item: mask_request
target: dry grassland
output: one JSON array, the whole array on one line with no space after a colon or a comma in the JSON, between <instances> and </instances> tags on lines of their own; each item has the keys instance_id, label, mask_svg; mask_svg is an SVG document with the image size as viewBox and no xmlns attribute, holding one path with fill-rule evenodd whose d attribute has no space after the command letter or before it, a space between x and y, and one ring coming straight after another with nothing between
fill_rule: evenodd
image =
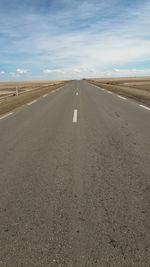
<instances>
[{"instance_id":1,"label":"dry grassland","mask_svg":"<svg viewBox=\"0 0 150 267\"><path fill-rule=\"evenodd\" d=\"M95 79L88 79L87 81L100 87L102 87L109 90L113 92L115 92L121 95L132 98L145 104L150 105L150 77L140 77L138 78L121 78Z\"/></svg>"},{"instance_id":2,"label":"dry grassland","mask_svg":"<svg viewBox=\"0 0 150 267\"><path fill-rule=\"evenodd\" d=\"M18 92L21 93L26 92L30 90L34 90L38 89L42 87L45 87L59 84L60 82L64 82L62 81L37 81L32 82L0 82L0 99L11 94L14 94L17 86L18 90Z\"/></svg>"},{"instance_id":3,"label":"dry grassland","mask_svg":"<svg viewBox=\"0 0 150 267\"><path fill-rule=\"evenodd\" d=\"M56 89L64 85L69 81L49 81L45 82L27 82L19 83L21 82L9 83L0 83L0 88L2 92L0 100L0 115L2 115L15 109L35 99ZM16 86L18 87L19 91L19 95L17 96L12 96L14 95ZM11 96L8 95L10 94L4 94L3 91L6 92L11 92Z\"/></svg>"}]
</instances>

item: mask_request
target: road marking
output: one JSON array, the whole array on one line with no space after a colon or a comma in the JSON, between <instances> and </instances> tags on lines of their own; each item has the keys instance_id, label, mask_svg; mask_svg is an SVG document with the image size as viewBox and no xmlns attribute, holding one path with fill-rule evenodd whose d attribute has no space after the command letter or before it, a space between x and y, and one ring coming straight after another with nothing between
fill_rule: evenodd
<instances>
[{"instance_id":1,"label":"road marking","mask_svg":"<svg viewBox=\"0 0 150 267\"><path fill-rule=\"evenodd\" d=\"M15 112L10 112L12 113L9 113L1 117L0 116L0 120L5 118L13 114Z\"/></svg>"},{"instance_id":2,"label":"road marking","mask_svg":"<svg viewBox=\"0 0 150 267\"><path fill-rule=\"evenodd\" d=\"M73 123L76 123L77 122L77 118L78 110L76 109L74 110L73 119Z\"/></svg>"},{"instance_id":3,"label":"road marking","mask_svg":"<svg viewBox=\"0 0 150 267\"><path fill-rule=\"evenodd\" d=\"M49 95L47 94L46 94L42 96L44 97L43 98Z\"/></svg>"},{"instance_id":4,"label":"road marking","mask_svg":"<svg viewBox=\"0 0 150 267\"><path fill-rule=\"evenodd\" d=\"M125 100L126 98L119 95L118 94L118 98L123 99Z\"/></svg>"},{"instance_id":5,"label":"road marking","mask_svg":"<svg viewBox=\"0 0 150 267\"><path fill-rule=\"evenodd\" d=\"M110 91L106 91L110 94L112 94L112 92Z\"/></svg>"},{"instance_id":6,"label":"road marking","mask_svg":"<svg viewBox=\"0 0 150 267\"><path fill-rule=\"evenodd\" d=\"M76 92L76 95L78 95L78 92Z\"/></svg>"},{"instance_id":7,"label":"road marking","mask_svg":"<svg viewBox=\"0 0 150 267\"><path fill-rule=\"evenodd\" d=\"M144 108L148 110L150 110L150 108L143 105L139 105L139 106Z\"/></svg>"},{"instance_id":8,"label":"road marking","mask_svg":"<svg viewBox=\"0 0 150 267\"><path fill-rule=\"evenodd\" d=\"M38 101L36 100L33 101L27 104L29 106Z\"/></svg>"}]
</instances>

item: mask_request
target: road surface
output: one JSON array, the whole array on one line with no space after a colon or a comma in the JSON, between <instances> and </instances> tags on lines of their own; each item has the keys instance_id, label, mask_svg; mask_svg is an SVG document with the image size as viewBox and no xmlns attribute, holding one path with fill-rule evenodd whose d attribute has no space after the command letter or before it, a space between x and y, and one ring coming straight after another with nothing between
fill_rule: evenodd
<instances>
[{"instance_id":1,"label":"road surface","mask_svg":"<svg viewBox=\"0 0 150 267\"><path fill-rule=\"evenodd\" d=\"M150 178L150 110L137 102L130 100L96 87L84 81L72 81L59 90L44 96L0 118L0 267L61 267L91 267L108 266L146 267L150 266L149 204L150 188L149 182Z\"/></svg>"}]
</instances>

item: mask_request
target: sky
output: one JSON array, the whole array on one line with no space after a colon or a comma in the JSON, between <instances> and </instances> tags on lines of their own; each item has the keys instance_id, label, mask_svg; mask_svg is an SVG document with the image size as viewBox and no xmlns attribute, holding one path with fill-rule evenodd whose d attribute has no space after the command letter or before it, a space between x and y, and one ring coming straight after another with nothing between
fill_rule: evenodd
<instances>
[{"instance_id":1,"label":"sky","mask_svg":"<svg viewBox=\"0 0 150 267\"><path fill-rule=\"evenodd\" d=\"M150 76L150 0L49 0L0 0L0 81L52 80L59 79L76 79L97 77L121 77Z\"/></svg>"}]
</instances>

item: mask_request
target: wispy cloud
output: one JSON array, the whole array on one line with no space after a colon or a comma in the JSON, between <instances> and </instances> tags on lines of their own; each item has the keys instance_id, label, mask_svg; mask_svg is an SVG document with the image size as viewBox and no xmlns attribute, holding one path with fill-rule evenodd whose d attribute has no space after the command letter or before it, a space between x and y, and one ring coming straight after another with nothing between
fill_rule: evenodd
<instances>
[{"instance_id":1,"label":"wispy cloud","mask_svg":"<svg viewBox=\"0 0 150 267\"><path fill-rule=\"evenodd\" d=\"M52 69L45 69L47 70L43 70L43 73L49 74L50 73L63 73L63 71L58 69L50 70Z\"/></svg>"},{"instance_id":2,"label":"wispy cloud","mask_svg":"<svg viewBox=\"0 0 150 267\"><path fill-rule=\"evenodd\" d=\"M14 72L10 72L9 75L13 78L18 78L22 76L23 76L23 79L25 79L25 76L23 75L27 75L27 77L30 77L28 75L32 74L31 73L29 70L25 69L18 69L20 68L16 69L16 71Z\"/></svg>"},{"instance_id":3,"label":"wispy cloud","mask_svg":"<svg viewBox=\"0 0 150 267\"><path fill-rule=\"evenodd\" d=\"M3 0L1 0L0 7L0 28L1 46L0 57L1 67L8 73L14 73L13 76L25 78L22 74L26 74L26 79L45 79L45 77L56 78L70 78L74 77L79 78L87 75L91 76L96 75L122 75L126 72L121 70L136 70L137 75L147 75L150 64L150 33L149 35L150 23L149 17L150 11L150 1L146 1L142 2L137 0L131 1L112 0L102 1L97 0L89 1L85 1L75 0L71 1L67 0L46 1L32 0L30 7L27 0L23 2L15 1L16 5L8 10L11 2L7 0L3 6ZM29 67L33 74L28 72Z\"/></svg>"},{"instance_id":4,"label":"wispy cloud","mask_svg":"<svg viewBox=\"0 0 150 267\"><path fill-rule=\"evenodd\" d=\"M150 69L110 69L103 71L91 69L91 71L89 68L73 69L68 68L66 69L61 70L58 72L53 72L47 73L49 72L44 72L44 77L45 79L49 79L53 77L53 79L58 79L58 77L61 79L68 79L68 75L70 79L76 79L89 78L93 78L116 77L135 77L146 76L150 76Z\"/></svg>"},{"instance_id":5,"label":"wispy cloud","mask_svg":"<svg viewBox=\"0 0 150 267\"><path fill-rule=\"evenodd\" d=\"M25 69L17 69L16 72L18 74L25 74L29 73L29 70Z\"/></svg>"}]
</instances>

